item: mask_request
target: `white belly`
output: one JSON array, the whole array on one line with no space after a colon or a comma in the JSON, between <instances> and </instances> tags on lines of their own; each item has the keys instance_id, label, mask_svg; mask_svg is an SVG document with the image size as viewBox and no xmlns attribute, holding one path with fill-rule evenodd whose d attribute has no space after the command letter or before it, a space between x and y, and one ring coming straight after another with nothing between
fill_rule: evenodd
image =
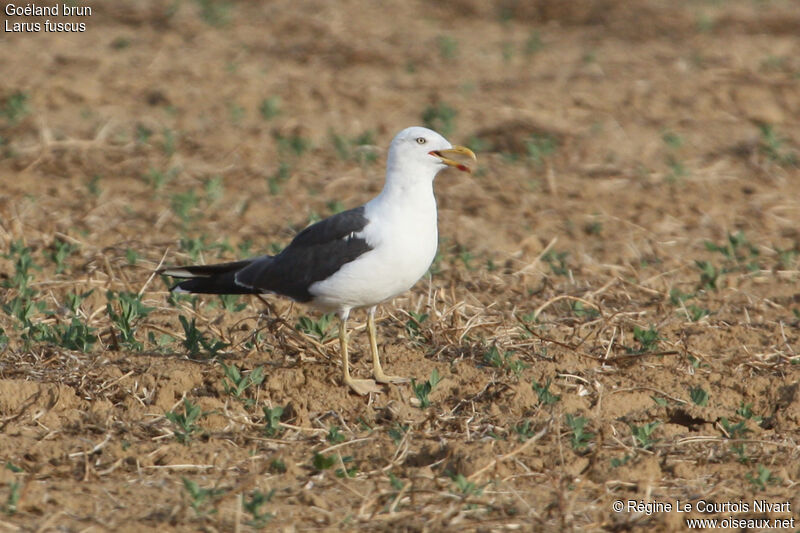
<instances>
[{"instance_id":1,"label":"white belly","mask_svg":"<svg viewBox=\"0 0 800 533\"><path fill-rule=\"evenodd\" d=\"M436 206L431 194L431 204L410 212L406 210L387 211L368 204L366 215L373 221L365 228L363 235L374 248L347 264L329 278L311 285L308 290L314 297L314 305L326 310L338 310L344 308L370 307L390 299L410 289L428 270L436 254L438 243L438 234L436 220Z\"/></svg>"}]
</instances>

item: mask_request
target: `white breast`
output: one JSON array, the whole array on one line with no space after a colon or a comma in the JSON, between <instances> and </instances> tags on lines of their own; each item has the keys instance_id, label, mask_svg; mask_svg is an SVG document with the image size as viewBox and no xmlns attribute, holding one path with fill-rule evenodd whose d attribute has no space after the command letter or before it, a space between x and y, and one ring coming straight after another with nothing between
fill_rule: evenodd
<instances>
[{"instance_id":1,"label":"white breast","mask_svg":"<svg viewBox=\"0 0 800 533\"><path fill-rule=\"evenodd\" d=\"M324 309L337 310L346 307L369 307L390 299L410 289L428 270L436 254L438 243L436 204L431 187L426 193L417 198L405 198L399 203L396 197L389 201L381 196L366 204L365 216L371 221L358 236L366 239L373 249L347 264L329 278L311 285L308 290L314 297L314 304Z\"/></svg>"}]
</instances>

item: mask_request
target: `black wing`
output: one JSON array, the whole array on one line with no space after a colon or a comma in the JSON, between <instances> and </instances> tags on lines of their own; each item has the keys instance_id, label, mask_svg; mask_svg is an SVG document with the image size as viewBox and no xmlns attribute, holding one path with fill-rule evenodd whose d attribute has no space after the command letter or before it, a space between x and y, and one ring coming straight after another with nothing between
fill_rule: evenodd
<instances>
[{"instance_id":1,"label":"black wing","mask_svg":"<svg viewBox=\"0 0 800 533\"><path fill-rule=\"evenodd\" d=\"M308 290L309 286L331 276L343 266L372 249L365 239L353 235L364 229L369 222L363 206L342 212L314 224L301 231L281 253L267 261L256 261L237 272L235 279L238 284L248 288L272 292L290 297L297 301L304 302L310 301L312 297Z\"/></svg>"}]
</instances>

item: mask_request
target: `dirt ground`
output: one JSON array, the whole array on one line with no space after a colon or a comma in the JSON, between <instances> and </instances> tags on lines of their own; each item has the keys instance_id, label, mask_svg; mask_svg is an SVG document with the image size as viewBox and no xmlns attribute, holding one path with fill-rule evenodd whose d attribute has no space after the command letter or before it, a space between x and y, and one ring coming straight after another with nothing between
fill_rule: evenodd
<instances>
[{"instance_id":1,"label":"dirt ground","mask_svg":"<svg viewBox=\"0 0 800 533\"><path fill-rule=\"evenodd\" d=\"M92 15L53 19L86 24L85 33L5 32L0 36L0 305L0 529L4 531L307 531L572 531L687 531L686 517L722 518L741 530L800 528L800 393L800 332L800 8L792 1L456 1L140 1L91 3ZM280 250L308 222L366 201L381 189L386 146L397 130L425 123L479 153L473 176L449 170L436 179L441 247L430 276L378 312L379 343L388 371L416 379L365 399L341 387L335 320L276 297L267 308L256 298L172 297L153 270L160 265L227 260ZM367 376L370 356L362 312L356 312L351 343L357 374ZM44 20L4 15L11 22Z\"/></svg>"}]
</instances>

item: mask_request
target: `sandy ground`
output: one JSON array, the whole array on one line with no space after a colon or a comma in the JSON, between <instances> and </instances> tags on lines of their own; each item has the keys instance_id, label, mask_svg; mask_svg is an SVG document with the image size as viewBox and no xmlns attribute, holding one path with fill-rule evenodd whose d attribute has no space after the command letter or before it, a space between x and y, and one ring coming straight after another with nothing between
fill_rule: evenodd
<instances>
[{"instance_id":1,"label":"sandy ground","mask_svg":"<svg viewBox=\"0 0 800 533\"><path fill-rule=\"evenodd\" d=\"M800 11L796 2L582 1L298 2L144 1L94 3L91 16L53 19L86 24L82 33L4 32L0 37L0 284L0 526L7 531L133 531L366 530L373 531L634 530L685 531L687 517L798 520L800 255ZM387 142L401 128L426 123L480 154L473 177L449 170L437 179L441 245L431 276L379 311L379 341L389 372L414 377L417 384L393 386L367 400L342 388L334 322L284 300L198 298L168 299L167 281L151 275L157 265L226 260L279 250L308 222L366 201L381 189ZM355 313L352 349L358 375L368 374L369 356L363 313ZM440 379L426 396L422 388L435 370ZM5 15L10 22L44 20Z\"/></svg>"}]
</instances>

